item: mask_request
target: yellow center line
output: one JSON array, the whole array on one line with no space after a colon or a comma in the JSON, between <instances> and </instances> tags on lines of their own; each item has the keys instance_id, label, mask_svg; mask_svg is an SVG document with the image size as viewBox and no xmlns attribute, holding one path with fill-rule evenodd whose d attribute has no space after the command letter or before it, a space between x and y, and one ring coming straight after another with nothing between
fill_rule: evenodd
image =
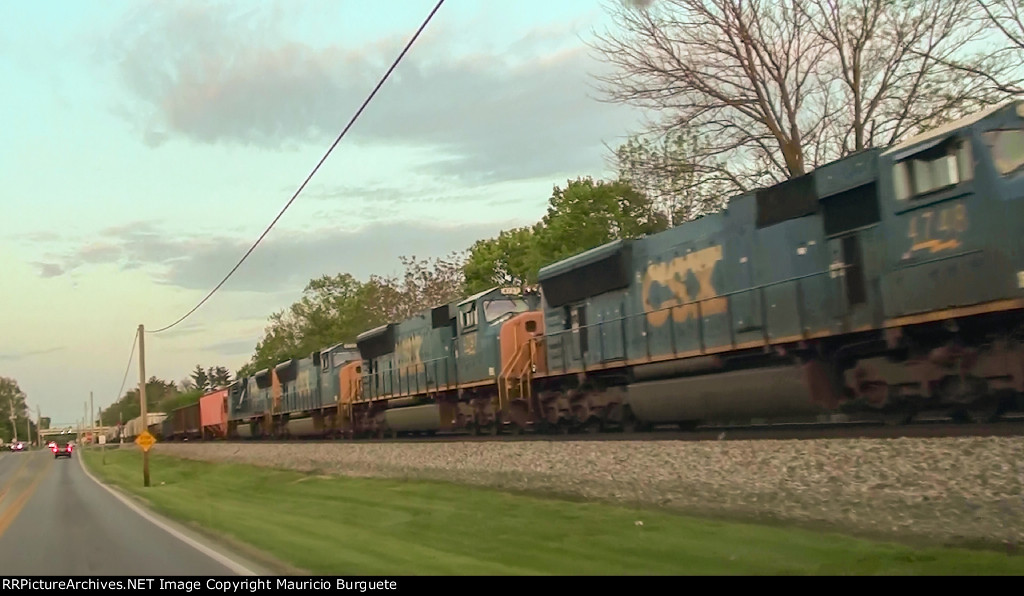
<instances>
[{"instance_id":1,"label":"yellow center line","mask_svg":"<svg viewBox=\"0 0 1024 596\"><path fill-rule=\"evenodd\" d=\"M5 510L0 515L0 536L1 538L8 528L18 516L20 512L30 499L46 475L52 468L53 462L48 462L42 471L36 475L27 489Z\"/></svg>"},{"instance_id":2,"label":"yellow center line","mask_svg":"<svg viewBox=\"0 0 1024 596\"><path fill-rule=\"evenodd\" d=\"M19 465L15 468L10 477L10 479L0 490L0 503L2 500L12 486L16 483L20 473L27 463L27 458L23 457Z\"/></svg>"}]
</instances>

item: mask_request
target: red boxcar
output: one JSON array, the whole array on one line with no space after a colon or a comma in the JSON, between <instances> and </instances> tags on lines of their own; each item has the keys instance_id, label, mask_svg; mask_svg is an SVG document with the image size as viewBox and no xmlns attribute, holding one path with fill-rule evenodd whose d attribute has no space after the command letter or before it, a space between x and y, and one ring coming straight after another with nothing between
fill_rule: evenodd
<instances>
[{"instance_id":1,"label":"red boxcar","mask_svg":"<svg viewBox=\"0 0 1024 596\"><path fill-rule=\"evenodd\" d=\"M227 405L228 389L222 389L206 395L200 398L200 416L203 438L225 438L227 430Z\"/></svg>"}]
</instances>

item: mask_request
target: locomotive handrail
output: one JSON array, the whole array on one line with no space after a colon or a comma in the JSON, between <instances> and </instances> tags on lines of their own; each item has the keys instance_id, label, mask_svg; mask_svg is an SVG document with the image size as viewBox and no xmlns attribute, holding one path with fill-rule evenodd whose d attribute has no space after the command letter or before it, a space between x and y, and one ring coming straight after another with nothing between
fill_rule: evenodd
<instances>
[{"instance_id":1,"label":"locomotive handrail","mask_svg":"<svg viewBox=\"0 0 1024 596\"><path fill-rule=\"evenodd\" d=\"M675 311L689 307L696 308L698 349L703 352L708 348L704 320L704 305L713 300L726 299L726 317L731 318L728 328L730 344L735 345L737 331L731 320L733 309L732 298L756 292L763 336L767 341L767 300L765 290L788 284L796 284L797 319L802 328L805 317L803 299L803 281L835 273L853 267L842 263L825 270L722 293L710 297L692 300L649 311L627 314L568 329L545 332L543 338L558 338L562 372L569 371L569 350L585 366L587 361L579 351L579 342L570 342L567 335L578 335L583 331L596 330L598 334L598 362L627 358L627 322L643 317L643 332L646 355L651 358L651 328L647 317L652 314ZM431 388L449 388L453 386L448 376L447 355L400 368L392 367L386 370L361 375L361 397L365 400L388 396L412 395ZM622 342L621 349L609 357L610 348L604 334L608 324L620 323ZM672 353L678 353L677 325L668 325ZM512 364L519 363L512 361L498 376L510 376ZM427 369L428 365L433 366L434 378L432 383ZM441 381L438 369L439 363L444 369L444 382ZM514 360L522 359L518 349ZM524 346L541 338L531 338ZM379 381L382 386L376 387L373 381ZM623 303L622 313L627 309Z\"/></svg>"},{"instance_id":2,"label":"locomotive handrail","mask_svg":"<svg viewBox=\"0 0 1024 596\"><path fill-rule=\"evenodd\" d=\"M766 289L793 283L796 287L796 304L798 321L802 331L804 318L802 281L826 275L833 275L835 271L850 269L851 265L842 264L833 266L829 270L791 277L786 279L723 293L710 297L688 301L655 310L626 314L618 317L603 319L595 323L545 333L545 337L559 338L562 373L568 372L569 366L566 351L566 334L578 335L582 331L597 328L600 338L599 362L604 362L604 340L602 331L605 323L622 322L623 359L628 351L626 326L626 322L642 316L644 344L647 358L652 357L648 315L669 311L669 316L677 309L682 309L693 306L697 309L696 318L699 350L704 353L707 349L704 327L702 305L713 300L726 299L726 316L729 321L729 337L731 345L736 346L735 328L731 321L732 309L732 298L758 291L761 314L761 328L766 341L768 336L766 327L767 309L765 294ZM573 342L572 348L581 366L585 372L587 363L578 342ZM669 325L669 330L672 352L678 353L676 342L676 325Z\"/></svg>"},{"instance_id":3,"label":"locomotive handrail","mask_svg":"<svg viewBox=\"0 0 1024 596\"><path fill-rule=\"evenodd\" d=\"M422 368L424 380L424 390L429 390L432 384L436 389L442 387L447 388L453 387L449 381L447 367L444 368L445 379L442 386L437 373L437 363L446 361L448 357L440 357L419 362L413 365L399 368L393 367L374 373L366 373L359 377L364 381L363 386L371 394L363 397L370 399L383 396L398 396L414 394L410 386L411 382L408 378L415 376L415 394L420 392L420 372ZM390 391L380 391L373 395L373 383L366 383L367 380L384 380L385 371L387 375L386 380L389 381ZM431 384L427 371L427 364L434 364L434 380ZM406 377L405 387L406 393L402 393L402 377Z\"/></svg>"}]
</instances>

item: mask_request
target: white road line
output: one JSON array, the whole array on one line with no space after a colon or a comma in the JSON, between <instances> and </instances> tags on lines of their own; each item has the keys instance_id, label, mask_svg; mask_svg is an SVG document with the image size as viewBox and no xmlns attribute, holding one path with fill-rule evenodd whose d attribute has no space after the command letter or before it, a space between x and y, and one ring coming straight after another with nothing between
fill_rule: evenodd
<instances>
[{"instance_id":1,"label":"white road line","mask_svg":"<svg viewBox=\"0 0 1024 596\"><path fill-rule=\"evenodd\" d=\"M86 475L98 485L107 491L131 509L144 518L190 546L198 550L239 575L255 576L259 574L216 551L183 534L152 515L113 489L107 486L94 477L85 466L80 454L78 458L81 469Z\"/></svg>"}]
</instances>

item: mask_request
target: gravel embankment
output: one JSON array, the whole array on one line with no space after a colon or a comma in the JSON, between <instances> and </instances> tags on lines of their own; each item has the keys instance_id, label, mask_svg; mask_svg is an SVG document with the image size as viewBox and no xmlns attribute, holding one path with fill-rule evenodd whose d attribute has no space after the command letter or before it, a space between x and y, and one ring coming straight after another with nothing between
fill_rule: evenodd
<instances>
[{"instance_id":1,"label":"gravel embankment","mask_svg":"<svg viewBox=\"0 0 1024 596\"><path fill-rule=\"evenodd\" d=\"M629 506L660 506L676 510L754 520L772 519L897 538L925 538L937 544L1000 543L1014 549L1024 542L1024 438L991 438L860 440L673 442L492 442L393 444L229 444L205 443L157 445L152 452L192 459L252 464L326 474L427 479L616 502Z\"/></svg>"}]
</instances>

